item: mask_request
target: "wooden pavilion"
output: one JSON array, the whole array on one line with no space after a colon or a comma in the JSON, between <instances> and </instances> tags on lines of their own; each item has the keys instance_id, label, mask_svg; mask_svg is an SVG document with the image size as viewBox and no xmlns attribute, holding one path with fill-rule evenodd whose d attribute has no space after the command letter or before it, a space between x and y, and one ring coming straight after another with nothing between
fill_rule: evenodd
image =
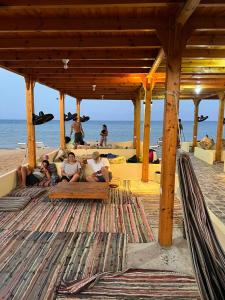
<instances>
[{"instance_id":1,"label":"wooden pavilion","mask_svg":"<svg viewBox=\"0 0 225 300\"><path fill-rule=\"evenodd\" d=\"M81 100L86 99L114 99L132 100L134 105L134 142L138 156L140 156L140 109L141 99L145 98L144 143L142 181L148 181L148 158L151 103L152 99L165 99L161 191L159 235L159 243L164 247L172 244L172 230L177 138L177 120L180 99L192 99L195 106L193 140L193 145L196 146L198 107L202 99L220 99L217 138L216 159L221 160L221 150L224 112L225 68L225 0L159 0L155 1L149 0L136 1L132 0L63 0L0 0L0 66L23 76L26 81L26 92L29 166L33 167L36 161L35 148L35 132L31 117L34 112L34 85L36 81L60 92L60 113L61 147L64 148L64 96L68 95L76 98L78 114ZM194 92L196 86L201 86L201 91L197 96ZM63 68L67 59L68 69ZM95 92L91 86L96 85Z\"/></svg>"}]
</instances>

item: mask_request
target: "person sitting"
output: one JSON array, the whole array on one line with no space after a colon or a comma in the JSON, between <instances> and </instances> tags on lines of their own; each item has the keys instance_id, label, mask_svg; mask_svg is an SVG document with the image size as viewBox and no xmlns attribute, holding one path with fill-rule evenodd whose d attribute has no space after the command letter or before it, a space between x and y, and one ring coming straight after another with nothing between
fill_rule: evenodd
<instances>
[{"instance_id":1,"label":"person sitting","mask_svg":"<svg viewBox=\"0 0 225 300\"><path fill-rule=\"evenodd\" d=\"M102 130L100 134L100 146L104 146L102 145L104 144L106 148L107 142L108 130L106 125L105 124L102 126Z\"/></svg>"},{"instance_id":2,"label":"person sitting","mask_svg":"<svg viewBox=\"0 0 225 300\"><path fill-rule=\"evenodd\" d=\"M19 185L23 187L30 186L38 185L45 177L49 180L50 180L50 174L48 170L49 163L47 160L43 160L41 166L33 170L28 167L23 166L19 166L17 170L18 181Z\"/></svg>"},{"instance_id":3,"label":"person sitting","mask_svg":"<svg viewBox=\"0 0 225 300\"><path fill-rule=\"evenodd\" d=\"M38 184L38 186L40 186L45 187L50 186L51 180L51 178L50 165L48 160L43 160L40 168L40 171L43 175L44 173L44 176Z\"/></svg>"},{"instance_id":4,"label":"person sitting","mask_svg":"<svg viewBox=\"0 0 225 300\"><path fill-rule=\"evenodd\" d=\"M109 182L110 180L110 176L109 169L110 165L108 159L106 158L100 157L100 153L96 151L92 153L92 159L87 159L87 164L91 166L91 167L94 172L92 175L86 177L86 181L91 182Z\"/></svg>"},{"instance_id":5,"label":"person sitting","mask_svg":"<svg viewBox=\"0 0 225 300\"><path fill-rule=\"evenodd\" d=\"M68 155L68 159L63 161L62 167L61 170L61 176L62 174L61 181L64 182L75 182L79 180L81 171L81 165L75 158L75 154L72 152L71 151Z\"/></svg>"}]
</instances>

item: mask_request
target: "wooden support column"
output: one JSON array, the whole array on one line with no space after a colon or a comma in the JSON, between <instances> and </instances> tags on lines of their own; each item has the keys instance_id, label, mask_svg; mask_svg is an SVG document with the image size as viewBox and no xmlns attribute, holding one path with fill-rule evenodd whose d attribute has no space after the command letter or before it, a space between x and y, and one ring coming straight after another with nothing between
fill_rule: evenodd
<instances>
[{"instance_id":1,"label":"wooden support column","mask_svg":"<svg viewBox=\"0 0 225 300\"><path fill-rule=\"evenodd\" d=\"M76 99L76 109L77 117L77 121L80 122L80 106L81 100L77 98Z\"/></svg>"},{"instance_id":2,"label":"wooden support column","mask_svg":"<svg viewBox=\"0 0 225 300\"><path fill-rule=\"evenodd\" d=\"M166 67L167 71L166 84L166 96L164 110L163 142L162 153L161 183L160 207L159 226L159 232L158 239L161 246L171 246L172 242L173 222L174 193L175 187L176 156L177 144L178 108L180 85L181 59L182 49L181 45L182 37L181 31L178 26L169 26L168 44L166 53L167 59L167 63Z\"/></svg>"},{"instance_id":3,"label":"wooden support column","mask_svg":"<svg viewBox=\"0 0 225 300\"><path fill-rule=\"evenodd\" d=\"M132 101L134 109L134 115L133 130L133 148L136 149L136 101L135 99L133 100Z\"/></svg>"},{"instance_id":4,"label":"wooden support column","mask_svg":"<svg viewBox=\"0 0 225 300\"><path fill-rule=\"evenodd\" d=\"M225 102L225 93L223 92L218 95L220 100L219 101L219 110L217 128L217 134L216 143L215 160L217 161L221 161L222 159L222 147L223 129L224 112Z\"/></svg>"},{"instance_id":5,"label":"wooden support column","mask_svg":"<svg viewBox=\"0 0 225 300\"><path fill-rule=\"evenodd\" d=\"M144 125L143 146L143 153L142 172L142 181L144 182L148 182L149 159L150 136L150 119L151 109L152 89L152 81L150 78L151 82L146 84L145 102L145 106Z\"/></svg>"},{"instance_id":6,"label":"wooden support column","mask_svg":"<svg viewBox=\"0 0 225 300\"><path fill-rule=\"evenodd\" d=\"M59 106L60 112L60 148L64 150L65 148L65 129L64 112L64 97L65 99L64 93L60 92L59 102L60 108Z\"/></svg>"},{"instance_id":7,"label":"wooden support column","mask_svg":"<svg viewBox=\"0 0 225 300\"><path fill-rule=\"evenodd\" d=\"M197 146L197 142L198 126L198 121L199 105L201 100L199 99L195 99L193 100L195 108L194 109L194 118L193 135L193 144L192 142L193 150L195 149L193 148Z\"/></svg>"},{"instance_id":8,"label":"wooden support column","mask_svg":"<svg viewBox=\"0 0 225 300\"><path fill-rule=\"evenodd\" d=\"M136 122L135 121L136 127L136 131L135 129L136 137L136 154L137 158L140 158L141 138L141 134L140 136L141 130L141 93L139 93L137 98L136 99L135 112L136 110L135 116L136 114L135 118Z\"/></svg>"},{"instance_id":9,"label":"wooden support column","mask_svg":"<svg viewBox=\"0 0 225 300\"><path fill-rule=\"evenodd\" d=\"M34 90L35 82L30 76L25 78L26 88L26 105L27 125L27 139L28 159L28 165L31 169L35 168L36 164L36 148L35 131L35 127L33 124L34 104Z\"/></svg>"}]
</instances>

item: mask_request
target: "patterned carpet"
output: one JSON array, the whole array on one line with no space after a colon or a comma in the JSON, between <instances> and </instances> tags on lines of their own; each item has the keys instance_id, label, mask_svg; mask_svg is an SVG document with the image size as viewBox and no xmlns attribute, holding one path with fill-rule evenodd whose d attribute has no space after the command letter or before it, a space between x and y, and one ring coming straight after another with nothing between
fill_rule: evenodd
<instances>
[{"instance_id":1,"label":"patterned carpet","mask_svg":"<svg viewBox=\"0 0 225 300\"><path fill-rule=\"evenodd\" d=\"M56 299L82 299L88 297L90 300L93 297L99 299L172 299L200 299L197 285L193 277L178 273L169 271L151 270L133 270L131 269L123 273L118 274L103 274L100 276L94 276L86 281L62 283L58 290L59 297Z\"/></svg>"},{"instance_id":2,"label":"patterned carpet","mask_svg":"<svg viewBox=\"0 0 225 300\"><path fill-rule=\"evenodd\" d=\"M0 197L0 211L17 211L21 210L30 202L31 198L29 197Z\"/></svg>"},{"instance_id":3,"label":"patterned carpet","mask_svg":"<svg viewBox=\"0 0 225 300\"><path fill-rule=\"evenodd\" d=\"M138 202L142 203L143 206L147 217L150 221L152 227L158 227L159 219L159 214L160 196L158 195L152 195L150 196L151 197L147 196L138 197ZM176 227L183 227L183 212L182 205L179 199L175 197L174 205L173 222L173 226Z\"/></svg>"},{"instance_id":4,"label":"patterned carpet","mask_svg":"<svg viewBox=\"0 0 225 300\"><path fill-rule=\"evenodd\" d=\"M12 213L0 212L0 228L4 228L10 230L23 230L38 231L61 232L100 232L123 233L128 233L128 242L150 242L154 240L153 234L145 214L143 206L135 197L131 197L130 193L125 191L121 191L118 189L113 189L111 192L112 203L115 203L115 198L126 204L106 204L101 201L87 200L65 200L59 201L53 206L48 200L47 195L43 196L37 201L30 202L24 210L18 213ZM120 197L116 197L119 193Z\"/></svg>"},{"instance_id":5,"label":"patterned carpet","mask_svg":"<svg viewBox=\"0 0 225 300\"><path fill-rule=\"evenodd\" d=\"M61 278L65 280L74 280L81 279L87 276L91 276L97 272L110 271L114 272L121 271L124 267L126 252L126 236L121 234L99 233L59 233L39 232L17 231L1 231L0 236L0 299L27 299L38 300L53 299L55 292L56 285L60 282Z\"/></svg>"}]
</instances>

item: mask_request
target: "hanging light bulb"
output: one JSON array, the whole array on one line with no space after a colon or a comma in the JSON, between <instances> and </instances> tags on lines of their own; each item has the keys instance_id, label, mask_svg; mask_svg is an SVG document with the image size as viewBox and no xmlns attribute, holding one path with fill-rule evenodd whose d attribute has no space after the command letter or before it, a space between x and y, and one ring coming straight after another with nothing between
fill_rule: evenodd
<instances>
[{"instance_id":1,"label":"hanging light bulb","mask_svg":"<svg viewBox=\"0 0 225 300\"><path fill-rule=\"evenodd\" d=\"M199 94L201 91L201 87L200 86L196 86L195 91L196 94Z\"/></svg>"},{"instance_id":2,"label":"hanging light bulb","mask_svg":"<svg viewBox=\"0 0 225 300\"><path fill-rule=\"evenodd\" d=\"M65 70L69 68L68 67L69 59L62 59L63 65L64 63L64 68Z\"/></svg>"}]
</instances>

